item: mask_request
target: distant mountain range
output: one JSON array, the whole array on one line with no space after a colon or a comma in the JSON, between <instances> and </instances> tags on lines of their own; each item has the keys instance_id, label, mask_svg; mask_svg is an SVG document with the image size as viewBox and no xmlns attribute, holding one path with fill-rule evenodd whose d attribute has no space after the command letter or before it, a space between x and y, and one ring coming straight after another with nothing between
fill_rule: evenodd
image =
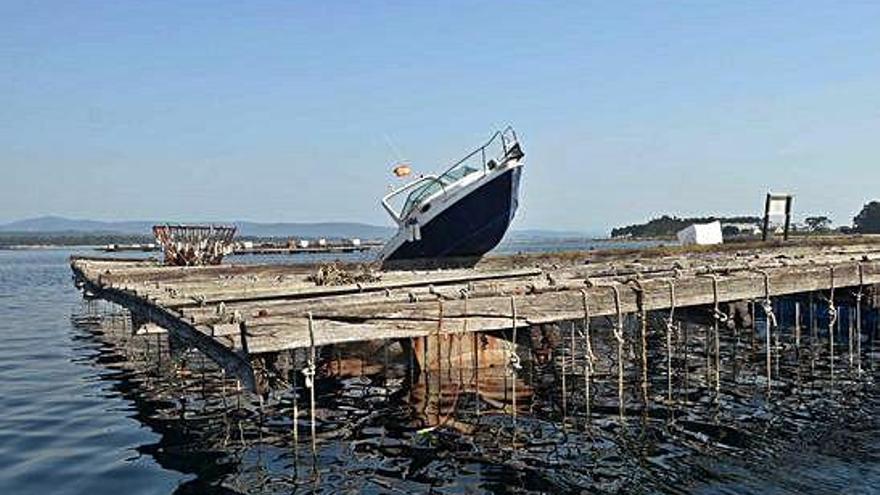
<instances>
[{"instance_id":1,"label":"distant mountain range","mask_svg":"<svg viewBox=\"0 0 880 495\"><path fill-rule=\"evenodd\" d=\"M292 237L315 238L323 237L334 238L386 239L392 236L396 229L391 227L352 222L329 222L307 223L288 222L280 223L267 223L244 221L229 222L238 227L238 235L244 237L267 238L279 238ZM102 221L83 219L73 219L56 216L43 216L34 218L16 221L0 225L0 233L38 233L51 237L55 234L104 234L152 237L152 226L163 222L149 221ZM600 237L601 233L537 229L512 230L508 236L508 240L548 239ZM227 222L189 222L193 223L204 223L227 224Z\"/></svg>"},{"instance_id":2,"label":"distant mountain range","mask_svg":"<svg viewBox=\"0 0 880 495\"><path fill-rule=\"evenodd\" d=\"M394 232L394 228L351 222L289 223L264 223L244 221L229 222L238 227L238 235L246 237L303 237L308 238L329 237L373 239L389 238ZM149 221L101 221L81 219L72 219L55 216L44 216L36 218L22 220L0 225L0 232L65 233L107 233L131 235L152 235L152 226L163 222ZM192 223L213 223L211 222L188 222ZM212 222L226 224L226 222Z\"/></svg>"}]
</instances>

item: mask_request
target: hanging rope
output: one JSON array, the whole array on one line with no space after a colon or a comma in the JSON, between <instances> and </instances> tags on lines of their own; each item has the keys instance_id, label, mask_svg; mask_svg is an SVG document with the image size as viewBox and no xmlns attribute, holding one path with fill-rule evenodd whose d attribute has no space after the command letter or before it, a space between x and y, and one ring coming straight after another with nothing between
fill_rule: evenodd
<instances>
[{"instance_id":1,"label":"hanging rope","mask_svg":"<svg viewBox=\"0 0 880 495\"><path fill-rule=\"evenodd\" d=\"M441 334L444 322L444 313L443 300L438 298L438 324L436 328L435 340L436 346L436 368L438 371L442 370L442 357Z\"/></svg>"},{"instance_id":2,"label":"hanging rope","mask_svg":"<svg viewBox=\"0 0 880 495\"><path fill-rule=\"evenodd\" d=\"M728 319L728 315L720 311L720 305L718 287L718 276L714 273L704 276L711 279L713 292L713 327L714 349L714 386L716 398L720 392L720 323L726 323Z\"/></svg>"},{"instance_id":3,"label":"hanging rope","mask_svg":"<svg viewBox=\"0 0 880 495\"><path fill-rule=\"evenodd\" d=\"M585 345L585 353L584 357L585 361L584 373L585 385L585 397L586 419L586 425L589 425L591 414L591 382L594 371L594 365L595 357L593 353L591 341L590 312L588 298L588 294L585 289L581 289L584 314L584 321L583 321Z\"/></svg>"},{"instance_id":4,"label":"hanging rope","mask_svg":"<svg viewBox=\"0 0 880 495\"><path fill-rule=\"evenodd\" d=\"M298 403L297 379L295 369L292 375L292 383L291 383L293 398L293 420L292 418L294 442L295 456L298 459L298 445L299 441L298 420L299 416ZM291 352L291 368L296 365L296 351L294 348Z\"/></svg>"},{"instance_id":5,"label":"hanging rope","mask_svg":"<svg viewBox=\"0 0 880 495\"><path fill-rule=\"evenodd\" d=\"M795 358L796 358L798 373L800 370L800 357L801 335L801 301L795 301L795 326L794 330L795 334Z\"/></svg>"},{"instance_id":6,"label":"hanging rope","mask_svg":"<svg viewBox=\"0 0 880 495\"><path fill-rule=\"evenodd\" d=\"M305 386L310 390L310 421L311 443L313 458L317 460L316 437L316 425L315 392L316 356L315 343L312 312L308 312L308 327L310 343L309 356L306 368L302 369L305 379Z\"/></svg>"},{"instance_id":7,"label":"hanging rope","mask_svg":"<svg viewBox=\"0 0 880 495\"><path fill-rule=\"evenodd\" d=\"M829 327L829 350L830 378L833 387L835 377L834 362L835 358L834 353L834 326L836 325L838 317L838 312L834 302L835 282L835 267L831 266L830 269L830 289L828 303Z\"/></svg>"},{"instance_id":8,"label":"hanging rope","mask_svg":"<svg viewBox=\"0 0 880 495\"><path fill-rule=\"evenodd\" d=\"M560 347L561 369L561 396L563 419L562 425L564 429L567 419L567 390L566 375L567 371L564 341ZM574 342L574 323L572 322L570 327L571 341Z\"/></svg>"},{"instance_id":9,"label":"hanging rope","mask_svg":"<svg viewBox=\"0 0 880 495\"><path fill-rule=\"evenodd\" d=\"M619 414L620 420L623 421L625 416L624 399L624 368L623 364L624 342L624 333L623 316L619 288L615 285L610 286L613 293L617 317L616 323L613 328L613 333L618 345L617 359L618 369L618 386Z\"/></svg>"},{"instance_id":10,"label":"hanging rope","mask_svg":"<svg viewBox=\"0 0 880 495\"><path fill-rule=\"evenodd\" d=\"M514 430L514 436L516 433L517 403L517 376L516 371L521 368L520 360L515 350L517 335L517 310L515 297L511 295L510 299L512 326L512 341L506 346L509 354L508 365L508 369L512 376L512 415Z\"/></svg>"},{"instance_id":11,"label":"hanging rope","mask_svg":"<svg viewBox=\"0 0 880 495\"><path fill-rule=\"evenodd\" d=\"M649 404L648 379L647 323L647 311L644 302L645 290L639 279L631 280L635 286L634 290L636 297L637 310L639 314L640 325L641 383L640 381L644 411L647 411Z\"/></svg>"},{"instance_id":12,"label":"hanging rope","mask_svg":"<svg viewBox=\"0 0 880 495\"><path fill-rule=\"evenodd\" d=\"M770 278L768 273L764 270L753 270L763 275L764 283L764 300L760 303L765 314L767 322L766 335L766 368L767 390L768 396L771 391L772 368L771 339L772 330L777 324L777 322L770 295Z\"/></svg>"},{"instance_id":13,"label":"hanging rope","mask_svg":"<svg viewBox=\"0 0 880 495\"><path fill-rule=\"evenodd\" d=\"M859 291L855 294L856 304L856 320L857 370L859 377L862 373L862 358L861 347L862 325L862 301L864 294L864 266L860 261L858 265L859 279Z\"/></svg>"},{"instance_id":14,"label":"hanging rope","mask_svg":"<svg viewBox=\"0 0 880 495\"><path fill-rule=\"evenodd\" d=\"M675 330L674 315L675 317L676 302L675 283L673 278L666 281L669 287L670 305L670 311L665 323L666 327L667 378L667 401L671 404L673 399L672 388L672 384L673 380L672 375L672 336Z\"/></svg>"},{"instance_id":15,"label":"hanging rope","mask_svg":"<svg viewBox=\"0 0 880 495\"><path fill-rule=\"evenodd\" d=\"M514 296L510 296L510 300L512 319L512 341L506 345L509 353L508 367L512 370L519 370L522 368L521 364L521 360L516 351L517 327L517 311L516 302Z\"/></svg>"},{"instance_id":16,"label":"hanging rope","mask_svg":"<svg viewBox=\"0 0 880 495\"><path fill-rule=\"evenodd\" d=\"M808 313L810 337L810 372L811 386L815 376L815 363L818 335L815 314L815 294L812 290L809 295L809 308Z\"/></svg>"}]
</instances>

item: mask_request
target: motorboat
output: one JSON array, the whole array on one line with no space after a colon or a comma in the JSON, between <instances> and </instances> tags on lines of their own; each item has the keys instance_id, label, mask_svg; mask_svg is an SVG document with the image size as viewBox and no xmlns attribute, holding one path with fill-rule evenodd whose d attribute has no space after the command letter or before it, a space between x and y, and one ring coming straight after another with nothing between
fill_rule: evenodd
<instances>
[{"instance_id":1,"label":"motorboat","mask_svg":"<svg viewBox=\"0 0 880 495\"><path fill-rule=\"evenodd\" d=\"M387 194L382 200L382 205L397 225L398 231L383 247L378 256L384 267L411 261L435 261L441 264L472 264L498 245L504 236L517 210L519 185L525 156L514 129L509 126L503 130L495 132L488 141L439 174L421 176Z\"/></svg>"}]
</instances>

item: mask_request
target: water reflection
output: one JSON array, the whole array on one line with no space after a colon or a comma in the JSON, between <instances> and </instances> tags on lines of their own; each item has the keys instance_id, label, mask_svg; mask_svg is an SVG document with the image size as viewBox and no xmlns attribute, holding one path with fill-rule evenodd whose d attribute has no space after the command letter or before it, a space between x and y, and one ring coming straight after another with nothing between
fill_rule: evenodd
<instances>
[{"instance_id":1,"label":"water reflection","mask_svg":"<svg viewBox=\"0 0 880 495\"><path fill-rule=\"evenodd\" d=\"M72 319L84 337L101 341L100 354L91 358L113 372L105 375L117 391L135 404L137 420L159 434L160 441L137 449L165 467L194 476L178 488L178 493L287 493L301 491L407 492L431 490L452 493L529 491L678 492L713 487L743 494L753 490L757 479L772 486L798 486L794 478L772 468L791 461L803 447L821 444L829 433L861 424L870 429L876 407L874 391L876 313L866 312L861 344L848 329L854 312L843 306L834 322L817 301L809 310L806 299L780 301L774 311L784 326L771 331L770 348L765 347L767 324L759 308L754 314L756 329L722 327L719 331L720 356L714 357L714 336L701 308L677 325L668 342L659 321L651 321L647 350L648 382L641 384L639 322L629 317L625 325L623 390L618 388L618 349L607 321L594 322L591 345L597 358L589 373L590 394L584 393L587 376L585 335L576 324L532 329L513 347L505 335L437 335L413 341L343 345L321 349L315 392L314 417L302 373L306 355L300 351L269 357L263 363L278 389L262 400L245 393L200 353L177 348L161 334L134 334L126 313L103 302L90 302ZM828 326L834 329L836 360L832 360ZM768 392L766 357L769 348L772 369ZM833 478L822 489L839 488L840 478ZM716 361L719 365L720 390L714 390ZM313 421L317 437L313 452L310 433ZM624 419L619 418L619 396L624 398ZM512 366L514 353L522 361L520 370ZM794 325L795 303L799 304L799 325Z\"/></svg>"}]
</instances>

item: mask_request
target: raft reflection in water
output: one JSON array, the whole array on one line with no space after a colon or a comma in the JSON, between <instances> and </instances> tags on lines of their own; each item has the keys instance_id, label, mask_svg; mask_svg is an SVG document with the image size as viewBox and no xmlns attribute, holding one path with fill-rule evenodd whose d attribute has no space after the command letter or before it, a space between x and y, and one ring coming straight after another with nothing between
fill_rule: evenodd
<instances>
[{"instance_id":1,"label":"raft reflection in water","mask_svg":"<svg viewBox=\"0 0 880 495\"><path fill-rule=\"evenodd\" d=\"M395 343L385 347L367 348L366 352L354 354L338 348L326 365L328 374L337 378L368 376L390 371L399 366L405 369L404 400L409 404L418 427L429 428L442 426L451 428L463 433L473 433L475 427L470 421L463 421L462 417L473 418L492 413L511 414L515 408L520 414L534 393L530 384L515 375L512 361L516 361L514 346L504 338L483 334L449 334L429 336ZM389 363L382 363L383 356Z\"/></svg>"}]
</instances>

